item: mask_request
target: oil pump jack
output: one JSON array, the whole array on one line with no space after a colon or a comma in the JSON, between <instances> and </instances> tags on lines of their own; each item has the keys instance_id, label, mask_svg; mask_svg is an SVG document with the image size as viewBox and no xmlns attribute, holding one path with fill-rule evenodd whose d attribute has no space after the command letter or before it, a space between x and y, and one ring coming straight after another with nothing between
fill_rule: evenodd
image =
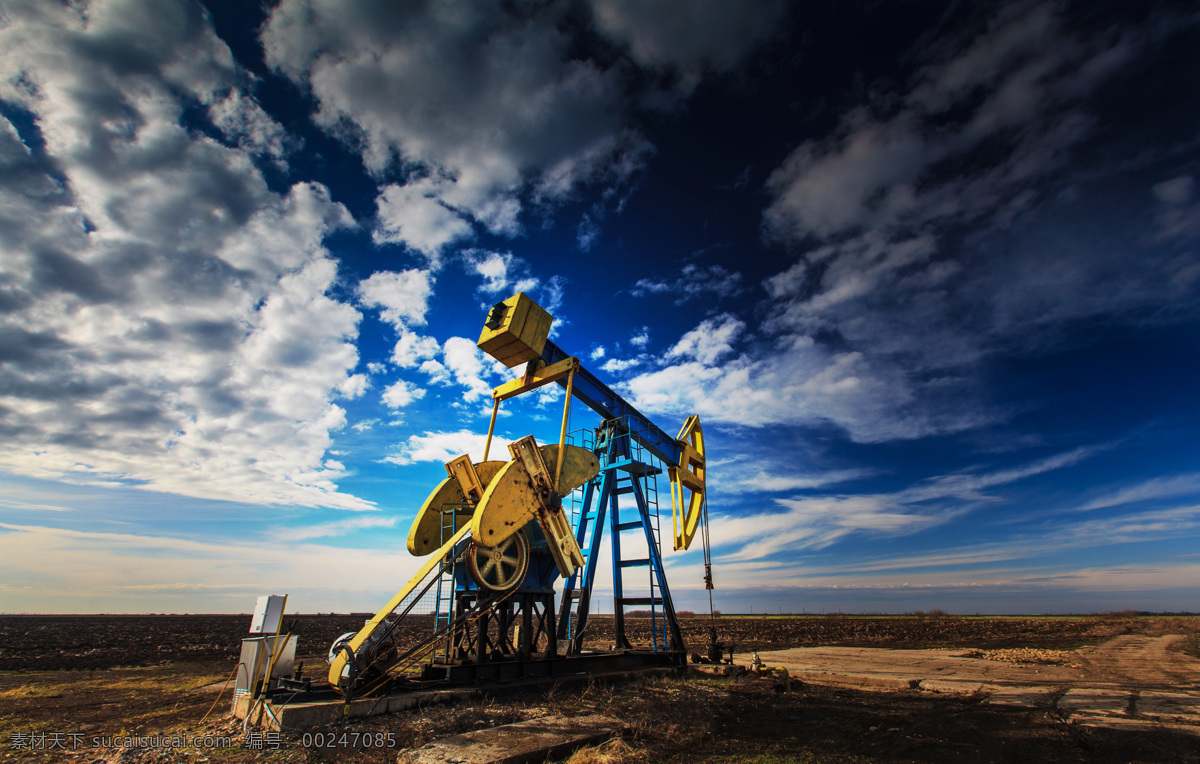
<instances>
[{"instance_id":1,"label":"oil pump jack","mask_svg":"<svg viewBox=\"0 0 1200 764\"><path fill-rule=\"evenodd\" d=\"M477 346L509 368L522 368L521 376L494 389L492 414L481 462L462 455L446 464L447 475L425 500L406 539L410 554L428 558L416 574L360 631L340 637L330 650L329 683L345 699L401 689L685 665L687 654L664 569L660 543L657 477L665 467L670 482L673 549L686 551L707 519L704 436L698 416L689 416L673 438L547 338L553 317L522 292L490 308ZM489 459L500 403L554 382L566 389L563 417L558 443L538 444L532 434L510 443L506 459ZM613 633L602 636L589 626L591 597L605 539L612 569ZM600 416L600 426L567 437L571 400L576 399ZM414 640L410 622L431 609L435 623L428 634ZM629 608L638 608L640 633L631 639ZM586 636L601 638L611 649L586 649ZM705 532L705 587L713 588ZM566 579L556 605L555 582Z\"/></svg>"}]
</instances>

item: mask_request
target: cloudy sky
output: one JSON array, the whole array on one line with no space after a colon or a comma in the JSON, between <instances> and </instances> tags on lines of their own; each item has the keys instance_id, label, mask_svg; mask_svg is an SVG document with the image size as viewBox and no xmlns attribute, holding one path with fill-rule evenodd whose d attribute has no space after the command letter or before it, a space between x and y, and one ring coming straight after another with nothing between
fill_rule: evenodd
<instances>
[{"instance_id":1,"label":"cloudy sky","mask_svg":"<svg viewBox=\"0 0 1200 764\"><path fill-rule=\"evenodd\" d=\"M1200 17L1194 4L1087 2L930 3L636 0L469 2L115 0L66 3L6 0L0 5L0 612L248 612L257 594L289 592L293 612L374 610L417 568L403 544L412 516L454 455L481 456L492 388L512 375L473 346L489 304L524 290L556 316L553 338L670 432L698 412L707 434L717 607L727 611L1061 612L1200 609ZM563 392L557 387L507 403L497 427L502 438L556 438ZM698 551L668 556L678 607L706 610ZM572 427L596 423L577 405Z\"/></svg>"}]
</instances>

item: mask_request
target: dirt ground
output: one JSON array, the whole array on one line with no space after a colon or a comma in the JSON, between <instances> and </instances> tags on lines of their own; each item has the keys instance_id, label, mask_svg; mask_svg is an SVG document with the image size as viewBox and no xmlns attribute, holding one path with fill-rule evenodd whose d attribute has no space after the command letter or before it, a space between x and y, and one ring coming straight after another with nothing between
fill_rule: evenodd
<instances>
[{"instance_id":1,"label":"dirt ground","mask_svg":"<svg viewBox=\"0 0 1200 764\"><path fill-rule=\"evenodd\" d=\"M256 737L227 715L229 691L217 696L233 665L224 657L188 660L193 651L142 650L154 665L65 670L0 670L0 752L14 761L147 762L393 762L399 752L453 734L547 715L601 713L621 720L628 728L623 740L575 754L574 764L603 761L826 762L982 761L1200 762L1200 725L1125 729L1094 728L1071 721L1071 710L1050 705L1008 706L988 703L985 693L954 695L911 689L862 689L795 681L788 692L779 678L687 676L607 684L560 685L518 695L495 695L480 701L358 721L328 730L320 742L314 729ZM1017 664L1079 673L1110 685L1200 691L1200 662L1181 651L1200 647L1200 618L1111 617L1088 619L873 619L878 631L871 633L870 618L738 619L738 628L757 635L756 649L811 646L833 634L843 634L843 643L883 644L904 636L913 646L955 648L982 665ZM893 650L867 650L900 665L916 653ZM77 652L104 647L95 642Z\"/></svg>"}]
</instances>

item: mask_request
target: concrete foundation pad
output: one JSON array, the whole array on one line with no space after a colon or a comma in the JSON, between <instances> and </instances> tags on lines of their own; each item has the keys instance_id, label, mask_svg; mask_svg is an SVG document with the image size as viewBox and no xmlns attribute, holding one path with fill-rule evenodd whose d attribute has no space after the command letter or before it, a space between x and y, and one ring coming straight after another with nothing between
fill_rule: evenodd
<instances>
[{"instance_id":1,"label":"concrete foundation pad","mask_svg":"<svg viewBox=\"0 0 1200 764\"><path fill-rule=\"evenodd\" d=\"M1156 718L1179 718L1189 721L1200 722L1200 696L1181 693L1172 693L1152 691L1142 691L1136 701L1135 706L1138 715Z\"/></svg>"},{"instance_id":2,"label":"concrete foundation pad","mask_svg":"<svg viewBox=\"0 0 1200 764\"><path fill-rule=\"evenodd\" d=\"M562 676L530 678L511 682L483 685L478 687L402 692L387 696L354 700L347 708L343 700L338 699L270 705L256 704L251 712L248 697L239 698L234 708L234 717L244 720L250 711L250 724L266 730L290 729L295 730L328 725L347 717L357 718L392 713L433 704L456 702L476 698L484 694L497 695L550 685L565 685L588 682L622 681L647 677L677 675L684 672L683 668L658 667L633 670L592 674L582 673Z\"/></svg>"},{"instance_id":3,"label":"concrete foundation pad","mask_svg":"<svg viewBox=\"0 0 1200 764\"><path fill-rule=\"evenodd\" d=\"M1068 713L1091 714L1125 714L1129 707L1131 693L1126 690L1122 690L1091 688L1072 688L1058 701L1058 709Z\"/></svg>"},{"instance_id":4,"label":"concrete foundation pad","mask_svg":"<svg viewBox=\"0 0 1200 764\"><path fill-rule=\"evenodd\" d=\"M621 734L625 726L621 722L601 714L575 717L553 716L467 733L431 743L417 750L400 754L398 764L510 764L539 761L552 757L561 757L581 746L603 742Z\"/></svg>"},{"instance_id":5,"label":"concrete foundation pad","mask_svg":"<svg viewBox=\"0 0 1200 764\"><path fill-rule=\"evenodd\" d=\"M982 688L988 693L988 697L982 702L988 705L1030 707L1050 707L1059 689L1045 686L986 686Z\"/></svg>"},{"instance_id":6,"label":"concrete foundation pad","mask_svg":"<svg viewBox=\"0 0 1200 764\"><path fill-rule=\"evenodd\" d=\"M256 704L251 713L249 696L239 699L233 713L236 717L244 720L250 711L250 724L268 730L290 729L294 730L329 725L345 717L358 718L389 713L432 704L455 702L476 697L481 693L473 689L451 689L404 693L378 698L365 698L352 701L348 706L342 701L325 701L279 705Z\"/></svg>"}]
</instances>

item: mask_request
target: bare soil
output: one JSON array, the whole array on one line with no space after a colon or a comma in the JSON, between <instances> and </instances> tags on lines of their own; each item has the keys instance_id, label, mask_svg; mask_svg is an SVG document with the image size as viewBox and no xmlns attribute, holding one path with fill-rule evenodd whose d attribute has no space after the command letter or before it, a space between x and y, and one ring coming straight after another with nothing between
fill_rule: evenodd
<instances>
[{"instance_id":1,"label":"bare soil","mask_svg":"<svg viewBox=\"0 0 1200 764\"><path fill-rule=\"evenodd\" d=\"M994 618L980 617L859 617L855 616L725 617L716 619L719 640L740 652L811 646L848 646L910 649L932 647L1004 648L1010 646L1069 649L1125 633L1195 633L1189 618L1107 616ZM174 662L227 662L232 666L240 654L240 642L247 634L250 615L0 615L0 671L82 669L145 666ZM350 615L300 615L285 619L284 629L299 635L300 658L323 660L329 646L341 634L359 629L371 614ZM705 616L680 619L685 641L692 650L704 651L712 622ZM586 647L605 648L612 644L612 616L592 616L585 637ZM410 615L399 626L402 641L428 635L433 627L433 616ZM626 618L626 632L633 644L647 645L651 639L651 624L648 618Z\"/></svg>"},{"instance_id":2,"label":"bare soil","mask_svg":"<svg viewBox=\"0 0 1200 764\"><path fill-rule=\"evenodd\" d=\"M248 621L246 616L76 617L0 617L0 750L12 761L82 761L357 762L394 761L398 752L446 736L555 713L601 713L623 720L630 730L618 748L577 754L576 761L850 762L973 761L1200 762L1200 737L1191 731L1092 729L1069 723L1053 709L998 707L972 697L948 697L915 691L870 691L795 684L789 693L774 679L693 677L554 687L519 695L497 695L482 701L354 722L334 731L391 734L385 747L354 746L352 735L321 747L308 731L286 732L259 750L247 750L241 725L226 714L230 695L226 689L209 719L200 723L229 674ZM982 651L1044 650L1048 656L1076 663L1115 682L1196 685L1200 677L1183 675L1169 648L1151 662L1135 655L1139 635L1181 634L1180 648L1200 634L1200 618L1130 617L1058 618L809 618L720 618L720 638L747 650L824 645L976 648ZM335 637L362 624L362 617L308 616L297 620L302 649L316 658ZM156 734L228 736L231 747L171 750L117 747L125 736L145 737ZM684 620L695 649L707 640L707 618ZM63 748L29 747L30 734L57 740ZM593 621L596 645L605 646L604 618ZM323 667L314 661L310 676Z\"/></svg>"}]
</instances>

